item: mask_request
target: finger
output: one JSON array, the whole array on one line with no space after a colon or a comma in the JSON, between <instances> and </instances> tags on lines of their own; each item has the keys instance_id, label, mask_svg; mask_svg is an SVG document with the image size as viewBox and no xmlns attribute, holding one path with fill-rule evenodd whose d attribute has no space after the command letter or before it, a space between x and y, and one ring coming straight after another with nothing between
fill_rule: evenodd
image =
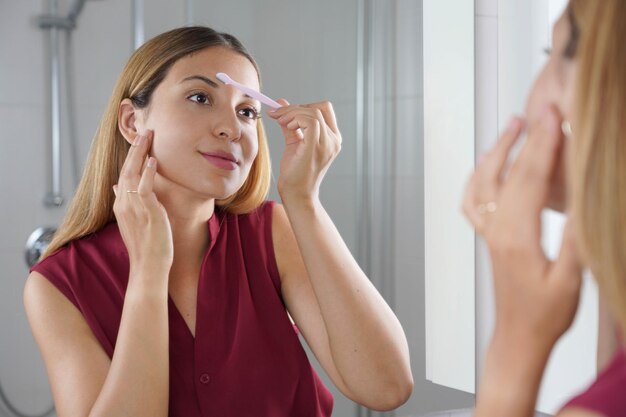
<instances>
[{"instance_id":1,"label":"finger","mask_svg":"<svg viewBox=\"0 0 626 417\"><path fill-rule=\"evenodd\" d=\"M322 113L319 109L313 108L308 108L301 106L292 106L284 110L281 116L277 118L277 122L282 125L286 125L290 123L293 119L299 115L306 115L310 117L318 119L321 123L325 123Z\"/></svg>"},{"instance_id":2,"label":"finger","mask_svg":"<svg viewBox=\"0 0 626 417\"><path fill-rule=\"evenodd\" d=\"M150 145L151 135L149 131L144 134L139 134L133 143L124 164L121 175L126 180L131 180L138 181L141 173L141 169Z\"/></svg>"},{"instance_id":3,"label":"finger","mask_svg":"<svg viewBox=\"0 0 626 417\"><path fill-rule=\"evenodd\" d=\"M323 118L324 123L328 126L333 133L339 134L339 130L337 124L336 117L331 101L323 101L325 102L314 103L305 105L302 107L308 108L312 108L316 109L320 111Z\"/></svg>"},{"instance_id":4,"label":"finger","mask_svg":"<svg viewBox=\"0 0 626 417\"><path fill-rule=\"evenodd\" d=\"M143 172L137 189L138 193L137 193L145 207L149 210L157 209L158 207L156 196L153 191L154 179L156 175L157 160L153 157L149 157L146 163L146 166Z\"/></svg>"},{"instance_id":5,"label":"finger","mask_svg":"<svg viewBox=\"0 0 626 417\"><path fill-rule=\"evenodd\" d=\"M524 124L522 119L515 117L510 122L506 130L500 137L495 146L486 154L482 157L477 169L477 187L476 194L477 200L473 203L478 205L495 199L499 193L502 182L504 168L508 160L511 150L519 138L522 132Z\"/></svg>"},{"instance_id":6,"label":"finger","mask_svg":"<svg viewBox=\"0 0 626 417\"><path fill-rule=\"evenodd\" d=\"M303 136L305 142L315 144L319 143L321 130L321 124L318 118L309 115L303 114L297 114L285 127L291 131L295 131L302 128Z\"/></svg>"},{"instance_id":7,"label":"finger","mask_svg":"<svg viewBox=\"0 0 626 417\"><path fill-rule=\"evenodd\" d=\"M317 119L318 124L324 124L325 129L326 127L320 109L306 108L299 106L292 106L288 108L281 108L281 116L276 118L277 123L279 123L286 141L287 146L288 145L299 142L304 139L305 133L302 131L308 127L312 122L303 123L301 118L302 126L298 127L299 123L293 123L296 118L303 117L307 117L310 119ZM311 140L315 139L316 143L319 143L320 137L319 132L322 130L318 129L316 131L317 136L311 135L307 135Z\"/></svg>"},{"instance_id":8,"label":"finger","mask_svg":"<svg viewBox=\"0 0 626 417\"><path fill-rule=\"evenodd\" d=\"M556 291L564 295L568 294L573 297L579 294L582 281L583 264L582 264L576 242L572 219L568 219L564 230L560 252L558 257L552 265L549 276L550 283L556 287Z\"/></svg>"},{"instance_id":9,"label":"finger","mask_svg":"<svg viewBox=\"0 0 626 417\"><path fill-rule=\"evenodd\" d=\"M555 167L561 141L560 128L553 112L549 111L544 116L545 120L541 123L533 126L519 156L513 164L500 194L497 220L502 232L512 236L517 236L519 241L524 241L532 245L538 244L541 240L541 213L547 205L552 173Z\"/></svg>"},{"instance_id":10,"label":"finger","mask_svg":"<svg viewBox=\"0 0 626 417\"><path fill-rule=\"evenodd\" d=\"M286 99L282 98L281 98L277 100L276 101L283 106L275 109L270 109L266 112L270 117L275 119L278 118L283 115L286 111L290 109L290 104Z\"/></svg>"},{"instance_id":11,"label":"finger","mask_svg":"<svg viewBox=\"0 0 626 417\"><path fill-rule=\"evenodd\" d=\"M508 176L507 186L502 191L508 193L509 197L517 200L515 204L516 212L523 216L534 216L545 207L549 193L550 184L560 153L562 142L562 133L560 127L559 115L551 108L545 112L541 122L533 126L519 156L512 166ZM523 196L522 200L518 196Z\"/></svg>"}]
</instances>

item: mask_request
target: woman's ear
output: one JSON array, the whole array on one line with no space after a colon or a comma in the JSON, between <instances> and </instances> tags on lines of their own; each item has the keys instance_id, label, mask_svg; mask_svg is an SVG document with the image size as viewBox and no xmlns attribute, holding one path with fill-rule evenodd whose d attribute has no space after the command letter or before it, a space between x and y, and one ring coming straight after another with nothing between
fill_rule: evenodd
<instances>
[{"instance_id":1,"label":"woman's ear","mask_svg":"<svg viewBox=\"0 0 626 417\"><path fill-rule=\"evenodd\" d=\"M129 97L122 100L119 106L118 115L118 127L121 133L128 143L132 144L138 134L138 128L136 125L139 109L136 109Z\"/></svg>"}]
</instances>

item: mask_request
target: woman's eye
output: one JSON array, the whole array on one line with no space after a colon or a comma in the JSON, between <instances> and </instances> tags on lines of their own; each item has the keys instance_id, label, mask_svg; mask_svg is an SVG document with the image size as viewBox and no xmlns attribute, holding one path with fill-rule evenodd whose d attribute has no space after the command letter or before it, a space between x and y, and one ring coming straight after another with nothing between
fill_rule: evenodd
<instances>
[{"instance_id":1,"label":"woman's eye","mask_svg":"<svg viewBox=\"0 0 626 417\"><path fill-rule=\"evenodd\" d=\"M187 98L199 104L210 104L210 101L208 96L204 94L200 93L195 93Z\"/></svg>"},{"instance_id":2,"label":"woman's eye","mask_svg":"<svg viewBox=\"0 0 626 417\"><path fill-rule=\"evenodd\" d=\"M260 118L259 112L256 109L252 108L244 108L239 111L239 114L246 118L253 120Z\"/></svg>"}]
</instances>

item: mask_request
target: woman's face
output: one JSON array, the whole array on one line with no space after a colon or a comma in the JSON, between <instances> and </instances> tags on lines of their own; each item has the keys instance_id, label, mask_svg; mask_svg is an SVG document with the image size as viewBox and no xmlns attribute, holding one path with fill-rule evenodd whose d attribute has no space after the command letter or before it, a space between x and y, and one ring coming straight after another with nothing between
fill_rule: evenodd
<instances>
[{"instance_id":1,"label":"woman's face","mask_svg":"<svg viewBox=\"0 0 626 417\"><path fill-rule=\"evenodd\" d=\"M137 131L153 130L154 134L151 155L155 157L158 163L159 180L169 185L182 187L204 198L224 199L235 193L242 185L247 177L258 150L257 119L260 114L260 104L233 87L222 84L216 77L216 73L223 72L228 74L231 78L255 89L259 89L258 75L252 63L245 57L224 47L210 47L180 59L170 69L167 75L154 91L148 107L137 112L136 125Z\"/></svg>"},{"instance_id":2,"label":"woman's face","mask_svg":"<svg viewBox=\"0 0 626 417\"><path fill-rule=\"evenodd\" d=\"M549 58L536 80L532 89L527 103L526 116L530 124L538 122L548 106L553 106L557 108L564 120L571 121L574 99L574 88L576 72L575 59L566 56L566 51L570 38L570 24L566 11L555 24L553 30L553 42Z\"/></svg>"}]
</instances>

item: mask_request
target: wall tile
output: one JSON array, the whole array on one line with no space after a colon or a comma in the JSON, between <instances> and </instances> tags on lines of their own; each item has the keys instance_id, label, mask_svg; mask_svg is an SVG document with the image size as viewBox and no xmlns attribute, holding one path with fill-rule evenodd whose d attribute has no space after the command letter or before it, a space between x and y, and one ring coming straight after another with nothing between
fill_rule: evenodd
<instances>
[{"instance_id":1,"label":"wall tile","mask_svg":"<svg viewBox=\"0 0 626 417\"><path fill-rule=\"evenodd\" d=\"M423 181L424 170L423 166L424 162L424 145L423 141L424 135L423 102L423 98L399 98L394 102L395 109L396 161L396 165L394 175L402 178L407 177L417 179Z\"/></svg>"},{"instance_id":2,"label":"wall tile","mask_svg":"<svg viewBox=\"0 0 626 417\"><path fill-rule=\"evenodd\" d=\"M423 96L423 56L422 1L408 0L397 0L396 13L396 22L397 26L395 31L396 35L395 43L397 64L395 81L396 89L395 94L397 97L418 96Z\"/></svg>"},{"instance_id":3,"label":"wall tile","mask_svg":"<svg viewBox=\"0 0 626 417\"><path fill-rule=\"evenodd\" d=\"M72 56L73 64L74 82L72 86L77 110L84 105L96 105L103 108L111 94L116 81L132 51L131 34L131 16L130 1L124 0L109 0L105 1L88 1L85 5L73 37L74 48Z\"/></svg>"},{"instance_id":4,"label":"wall tile","mask_svg":"<svg viewBox=\"0 0 626 417\"><path fill-rule=\"evenodd\" d=\"M11 202L2 206L2 228L3 232L0 236L0 248L22 248L31 232L41 224L61 217L65 207L49 209L44 208L43 203L44 196L50 189L50 161L49 136L45 135L43 107L0 106L0 136L4 138L0 143L0 193ZM65 169L62 178L62 189L66 198L70 198L73 188L69 175L69 170ZM62 153L65 163L69 160L65 148Z\"/></svg>"},{"instance_id":5,"label":"wall tile","mask_svg":"<svg viewBox=\"0 0 626 417\"><path fill-rule=\"evenodd\" d=\"M49 71L45 60L44 37L44 32L38 28L35 22L35 18L43 13L42 2L37 0L22 0L9 2L3 2L0 20L4 40L0 42L0 54L2 58L0 66L0 104L15 103L41 105L47 102L47 75ZM16 38L20 42L15 42Z\"/></svg>"},{"instance_id":6,"label":"wall tile","mask_svg":"<svg viewBox=\"0 0 626 417\"><path fill-rule=\"evenodd\" d=\"M157 0L151 0L149 1L144 1L144 13L145 39L147 40L159 34L174 28L180 27L185 25L185 1Z\"/></svg>"},{"instance_id":7,"label":"wall tile","mask_svg":"<svg viewBox=\"0 0 626 417\"><path fill-rule=\"evenodd\" d=\"M493 17L498 15L498 0L476 0L475 5L476 15L485 16L491 16Z\"/></svg>"},{"instance_id":8,"label":"wall tile","mask_svg":"<svg viewBox=\"0 0 626 417\"><path fill-rule=\"evenodd\" d=\"M328 0L320 2L296 2L285 0L273 0L256 6L257 22L265 22L257 28L251 48L259 62L263 76L265 89L268 93L278 97L283 96L292 102L312 102L330 99L336 103L354 101L356 82L355 76L356 64L356 4L354 0L339 2ZM289 22L298 22L298 30L290 29Z\"/></svg>"}]
</instances>

